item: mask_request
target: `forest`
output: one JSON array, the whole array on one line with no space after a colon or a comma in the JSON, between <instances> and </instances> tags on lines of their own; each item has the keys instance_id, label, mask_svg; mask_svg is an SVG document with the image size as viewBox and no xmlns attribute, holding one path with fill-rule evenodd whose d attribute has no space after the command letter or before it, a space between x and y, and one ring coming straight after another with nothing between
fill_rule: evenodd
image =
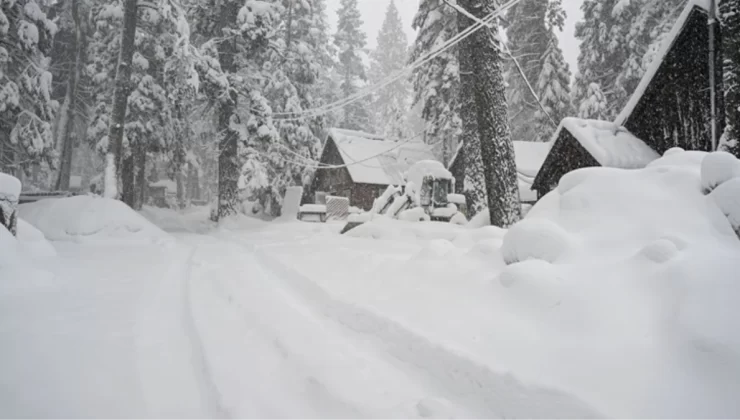
<instances>
[{"instance_id":1,"label":"forest","mask_svg":"<svg viewBox=\"0 0 740 420\"><path fill-rule=\"evenodd\" d=\"M577 68L569 68L558 41L566 19L561 0L421 0L412 24L417 37L409 42L394 0L389 1L375 49L369 49L357 0L341 0L336 26L328 23L326 0L7 0L0 2L1 67L0 169L21 178L27 191L66 191L72 178L76 187L121 200L136 210L148 201L148 185L163 181L176 186L175 206L184 207L192 201L216 203L212 216L215 220L243 210L242 202L254 203L266 214L277 216L287 186L310 186L329 127L371 132L397 142L422 141L433 146L438 159L446 165L460 145L464 145L466 198L474 213L488 206L497 225L508 226L519 219L511 140L548 142L562 119L569 116L612 121L624 106L686 2L682 0L583 0L583 19L576 23L576 37L581 44ZM738 137L738 56L738 1L724 0L719 5L725 36L725 91L728 113L724 143L732 148Z\"/></svg>"}]
</instances>

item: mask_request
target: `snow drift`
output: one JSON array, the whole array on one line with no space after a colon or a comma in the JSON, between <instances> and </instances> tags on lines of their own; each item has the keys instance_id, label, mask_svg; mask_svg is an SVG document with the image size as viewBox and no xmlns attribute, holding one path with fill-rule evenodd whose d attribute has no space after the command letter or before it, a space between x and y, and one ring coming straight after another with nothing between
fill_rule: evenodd
<instances>
[{"instance_id":1,"label":"snow drift","mask_svg":"<svg viewBox=\"0 0 740 420\"><path fill-rule=\"evenodd\" d=\"M19 212L21 217L43 233L47 239L54 241L83 241L94 242L115 240L120 241L156 241L169 240L170 236L120 201L93 196L77 196L68 198L43 200L19 206Z\"/></svg>"}]
</instances>

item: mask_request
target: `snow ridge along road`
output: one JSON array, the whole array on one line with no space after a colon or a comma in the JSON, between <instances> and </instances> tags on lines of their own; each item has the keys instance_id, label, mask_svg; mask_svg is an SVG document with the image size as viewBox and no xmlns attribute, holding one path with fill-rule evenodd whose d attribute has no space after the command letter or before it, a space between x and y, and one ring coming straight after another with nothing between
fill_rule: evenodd
<instances>
[{"instance_id":1,"label":"snow ridge along road","mask_svg":"<svg viewBox=\"0 0 740 420\"><path fill-rule=\"evenodd\" d=\"M386 414L410 417L495 417L499 418L518 417L543 418L552 417L553 413L563 416L577 418L592 418L601 416L575 397L552 390L523 384L507 373L495 372L461 352L443 347L378 314L335 299L308 278L288 268L257 248L256 244L241 240L235 235L222 233L220 237L241 246L247 253L254 275L269 282L272 289L285 296L304 313L310 313L318 324L335 324L323 327L343 337L342 340L361 347L362 351L371 353L387 367L414 381L414 386L420 388L422 393L416 400L400 402L395 411ZM381 382L373 387L386 385Z\"/></svg>"}]
</instances>

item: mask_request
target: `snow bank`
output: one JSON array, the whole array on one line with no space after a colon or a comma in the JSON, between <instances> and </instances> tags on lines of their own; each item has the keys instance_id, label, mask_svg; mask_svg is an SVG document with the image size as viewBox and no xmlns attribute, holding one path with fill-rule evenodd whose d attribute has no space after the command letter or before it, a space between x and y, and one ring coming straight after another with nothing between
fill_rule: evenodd
<instances>
[{"instance_id":1,"label":"snow bank","mask_svg":"<svg viewBox=\"0 0 740 420\"><path fill-rule=\"evenodd\" d=\"M20 255L19 246L15 237L2 225L0 225L0 269L19 263Z\"/></svg>"},{"instance_id":2,"label":"snow bank","mask_svg":"<svg viewBox=\"0 0 740 420\"><path fill-rule=\"evenodd\" d=\"M504 237L502 251L505 262L510 264L531 259L536 259L554 263L562 256L575 247L574 240L562 227L546 219L531 219L515 224Z\"/></svg>"},{"instance_id":3,"label":"snow bank","mask_svg":"<svg viewBox=\"0 0 740 420\"><path fill-rule=\"evenodd\" d=\"M172 239L167 234L120 201L93 196L77 196L68 198L43 200L19 206L19 212L21 217L40 231L51 241L77 241L90 242L119 241L159 241Z\"/></svg>"},{"instance_id":4,"label":"snow bank","mask_svg":"<svg viewBox=\"0 0 740 420\"><path fill-rule=\"evenodd\" d=\"M57 255L56 251L51 243L46 238L43 233L27 222L22 219L18 219L17 229L18 227L17 237L19 248L25 253L31 256L38 257L52 257Z\"/></svg>"}]
</instances>

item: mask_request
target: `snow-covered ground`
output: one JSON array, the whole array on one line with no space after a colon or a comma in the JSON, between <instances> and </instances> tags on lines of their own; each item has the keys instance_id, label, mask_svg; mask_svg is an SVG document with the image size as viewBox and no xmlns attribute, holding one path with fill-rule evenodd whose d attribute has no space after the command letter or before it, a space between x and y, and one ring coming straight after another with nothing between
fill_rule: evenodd
<instances>
[{"instance_id":1,"label":"snow-covered ground","mask_svg":"<svg viewBox=\"0 0 740 420\"><path fill-rule=\"evenodd\" d=\"M377 219L340 236L341 225L235 219L217 226L207 221L208 209L198 208L180 212L145 207L140 216L110 200L80 197L21 206L18 240L0 230L0 417L432 417L541 418L642 417L739 417L740 409L740 341L737 337L740 259L738 185L740 163L725 156L673 151L642 170L586 169L567 175L556 190L535 206L524 221L509 230Z\"/></svg>"}]
</instances>

